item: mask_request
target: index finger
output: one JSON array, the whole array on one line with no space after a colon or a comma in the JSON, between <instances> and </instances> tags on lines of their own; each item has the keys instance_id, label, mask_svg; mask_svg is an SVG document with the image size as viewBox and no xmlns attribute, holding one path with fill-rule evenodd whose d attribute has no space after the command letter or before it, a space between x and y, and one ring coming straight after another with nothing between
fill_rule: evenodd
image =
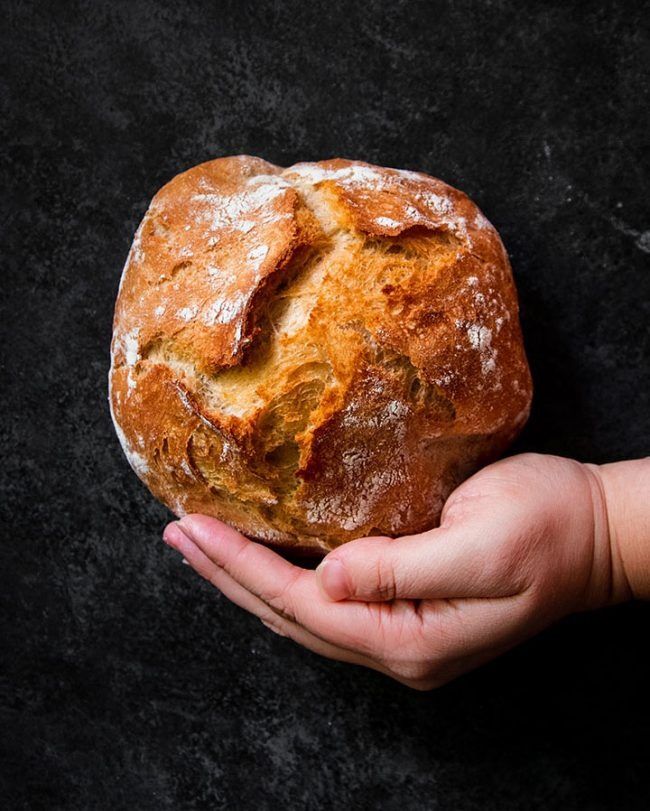
<instances>
[{"instance_id":1,"label":"index finger","mask_svg":"<svg viewBox=\"0 0 650 811\"><path fill-rule=\"evenodd\" d=\"M216 519L200 515L189 515L182 518L178 525L209 559L224 570L239 584L262 600L286 620L299 624L318 637L333 644L372 656L382 655L387 641L398 622L400 626L407 627L403 614L409 610L407 605L367 604L356 602L333 602L325 597L317 583L315 572L293 565L269 548L248 539L232 528Z\"/></svg>"}]
</instances>

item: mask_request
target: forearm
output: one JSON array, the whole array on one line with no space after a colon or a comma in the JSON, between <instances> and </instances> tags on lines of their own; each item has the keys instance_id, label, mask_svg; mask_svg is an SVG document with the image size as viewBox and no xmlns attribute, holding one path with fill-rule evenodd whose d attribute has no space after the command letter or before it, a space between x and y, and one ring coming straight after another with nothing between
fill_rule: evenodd
<instances>
[{"instance_id":1,"label":"forearm","mask_svg":"<svg viewBox=\"0 0 650 811\"><path fill-rule=\"evenodd\" d=\"M620 600L627 589L630 597L638 599L650 599L650 457L642 459L589 467L596 471L601 483L606 506L612 565L612 578L614 598Z\"/></svg>"}]
</instances>

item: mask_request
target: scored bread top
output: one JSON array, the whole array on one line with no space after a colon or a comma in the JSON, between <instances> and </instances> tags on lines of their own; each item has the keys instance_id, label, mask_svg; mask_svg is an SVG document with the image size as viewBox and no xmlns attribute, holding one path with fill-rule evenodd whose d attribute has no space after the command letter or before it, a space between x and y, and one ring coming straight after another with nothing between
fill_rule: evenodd
<instances>
[{"instance_id":1,"label":"scored bread top","mask_svg":"<svg viewBox=\"0 0 650 811\"><path fill-rule=\"evenodd\" d=\"M177 512L208 511L269 543L326 549L371 530L389 534L422 530L435 520L450 489L480 463L502 451L527 418L532 385L519 331L516 294L508 259L497 232L465 194L425 174L340 159L299 164L283 170L261 159L244 156L209 161L177 176L155 196L137 232L123 274L115 313L111 375L111 408L121 442L134 468L157 496Z\"/></svg>"}]
</instances>

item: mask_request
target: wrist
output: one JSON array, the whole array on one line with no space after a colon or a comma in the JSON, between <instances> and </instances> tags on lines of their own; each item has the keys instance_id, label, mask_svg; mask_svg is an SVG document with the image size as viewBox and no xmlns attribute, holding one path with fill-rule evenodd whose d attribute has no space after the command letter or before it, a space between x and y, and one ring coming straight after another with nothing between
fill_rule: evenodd
<instances>
[{"instance_id":1,"label":"wrist","mask_svg":"<svg viewBox=\"0 0 650 811\"><path fill-rule=\"evenodd\" d=\"M585 465L594 479L594 514L595 538L600 533L609 556L609 585L603 604L613 604L632 599L650 599L650 458L602 465Z\"/></svg>"}]
</instances>

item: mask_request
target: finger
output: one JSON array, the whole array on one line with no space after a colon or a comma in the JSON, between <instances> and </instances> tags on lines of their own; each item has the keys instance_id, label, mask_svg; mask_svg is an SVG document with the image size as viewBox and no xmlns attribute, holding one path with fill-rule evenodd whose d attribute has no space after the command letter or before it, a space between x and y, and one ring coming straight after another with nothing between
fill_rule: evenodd
<instances>
[{"instance_id":1,"label":"finger","mask_svg":"<svg viewBox=\"0 0 650 811\"><path fill-rule=\"evenodd\" d=\"M535 618L531 603L524 594L513 597L488 600L441 600L423 601L419 611L419 638L403 648L396 648L394 656L385 663L402 676L417 680L420 690L441 686L462 674L500 655L540 630L547 623Z\"/></svg>"},{"instance_id":2,"label":"finger","mask_svg":"<svg viewBox=\"0 0 650 811\"><path fill-rule=\"evenodd\" d=\"M432 672L417 681L413 686L421 690L428 690L443 686L462 675L480 667L490 661L499 657L514 647L515 643L481 651L475 654L469 654L452 660L439 662Z\"/></svg>"},{"instance_id":3,"label":"finger","mask_svg":"<svg viewBox=\"0 0 650 811\"><path fill-rule=\"evenodd\" d=\"M464 630L446 619L456 619L461 613L451 601L440 600L415 604L411 601L398 600L391 604L333 603L319 595L313 572L302 570L308 577L303 581L313 590L310 595L290 595L299 614L319 629L317 633L289 618L288 603L281 604L279 612L259 595L267 590L272 596L288 590L280 583L269 583L258 574L269 570L260 565L262 558L270 563L279 557L280 569L297 569L265 547L249 541L221 522L201 516L190 516L195 538L187 538L185 521L170 525L165 533L166 540L180 552L194 568L234 602L259 617L272 629L286 635L311 650L327 657L366 666L381 672L406 685L418 689L429 689L444 683L455 675L467 636ZM213 560L215 556L228 562L229 572ZM365 655L358 649L362 638L371 652ZM234 535L236 543L234 549L225 549ZM243 545L249 548L250 560L242 551ZM417 644L425 637L426 643L420 651ZM317 617L310 617L306 607L313 609ZM343 640L343 645L331 641L337 637ZM253 590L242 585L242 581L249 583ZM375 654L375 648L382 650L380 657ZM489 623L490 617L484 614L483 619ZM181 531L170 537L175 528Z\"/></svg>"},{"instance_id":4,"label":"finger","mask_svg":"<svg viewBox=\"0 0 650 811\"><path fill-rule=\"evenodd\" d=\"M383 670L409 686L416 686L420 674L403 673L392 665L402 651L407 656L421 637L420 603L407 600L367 603L354 601L334 602L323 595L316 581L315 573L292 565L268 548L248 540L235 530L216 520L205 516L193 515L185 517L177 524L213 563L226 571L229 576L286 620L302 628L313 636L329 644L366 657L376 669ZM425 650L421 659L430 658Z\"/></svg>"},{"instance_id":5,"label":"finger","mask_svg":"<svg viewBox=\"0 0 650 811\"><path fill-rule=\"evenodd\" d=\"M291 600L294 584L307 575L309 571L291 563L266 546L253 542L225 523L203 515L192 514L173 525L187 536L203 553L212 562L226 571L242 585L272 607L275 611L291 621L296 621L291 604Z\"/></svg>"},{"instance_id":6,"label":"finger","mask_svg":"<svg viewBox=\"0 0 650 811\"><path fill-rule=\"evenodd\" d=\"M331 659L359 665L374 669L387 675L391 675L388 669L380 663L360 654L332 644L314 635L295 623L291 622L276 612L266 603L239 584L224 570L211 561L195 543L174 524L170 524L166 529L164 535L165 542L183 555L184 560L201 576L212 584L232 602L260 619L264 625L277 634L288 637L313 652Z\"/></svg>"},{"instance_id":7,"label":"finger","mask_svg":"<svg viewBox=\"0 0 650 811\"><path fill-rule=\"evenodd\" d=\"M478 663L490 659L536 633L548 624L548 620L539 616L527 594L504 598L432 601L422 603L420 613L422 621L420 643L415 647L429 652L437 661L441 670L451 669L454 673L470 668L469 663Z\"/></svg>"},{"instance_id":8,"label":"finger","mask_svg":"<svg viewBox=\"0 0 650 811\"><path fill-rule=\"evenodd\" d=\"M503 541L511 530L510 516L504 513L497 522L488 515L477 516L417 535L394 539L379 537L359 539L345 544L328 554L316 570L317 579L324 593L332 600L387 601L398 599L433 599L499 597L517 593L525 587L524 572L517 570L517 561L503 556Z\"/></svg>"},{"instance_id":9,"label":"finger","mask_svg":"<svg viewBox=\"0 0 650 811\"><path fill-rule=\"evenodd\" d=\"M404 613L408 611L406 602L403 606L371 605L360 603L334 603L323 595L317 584L314 572L291 564L271 549L249 540L232 528L215 519L199 515L189 515L176 524L202 551L211 561L224 570L238 583L273 609L276 613L329 643L380 660L385 648L395 643L392 630L404 627Z\"/></svg>"}]
</instances>

